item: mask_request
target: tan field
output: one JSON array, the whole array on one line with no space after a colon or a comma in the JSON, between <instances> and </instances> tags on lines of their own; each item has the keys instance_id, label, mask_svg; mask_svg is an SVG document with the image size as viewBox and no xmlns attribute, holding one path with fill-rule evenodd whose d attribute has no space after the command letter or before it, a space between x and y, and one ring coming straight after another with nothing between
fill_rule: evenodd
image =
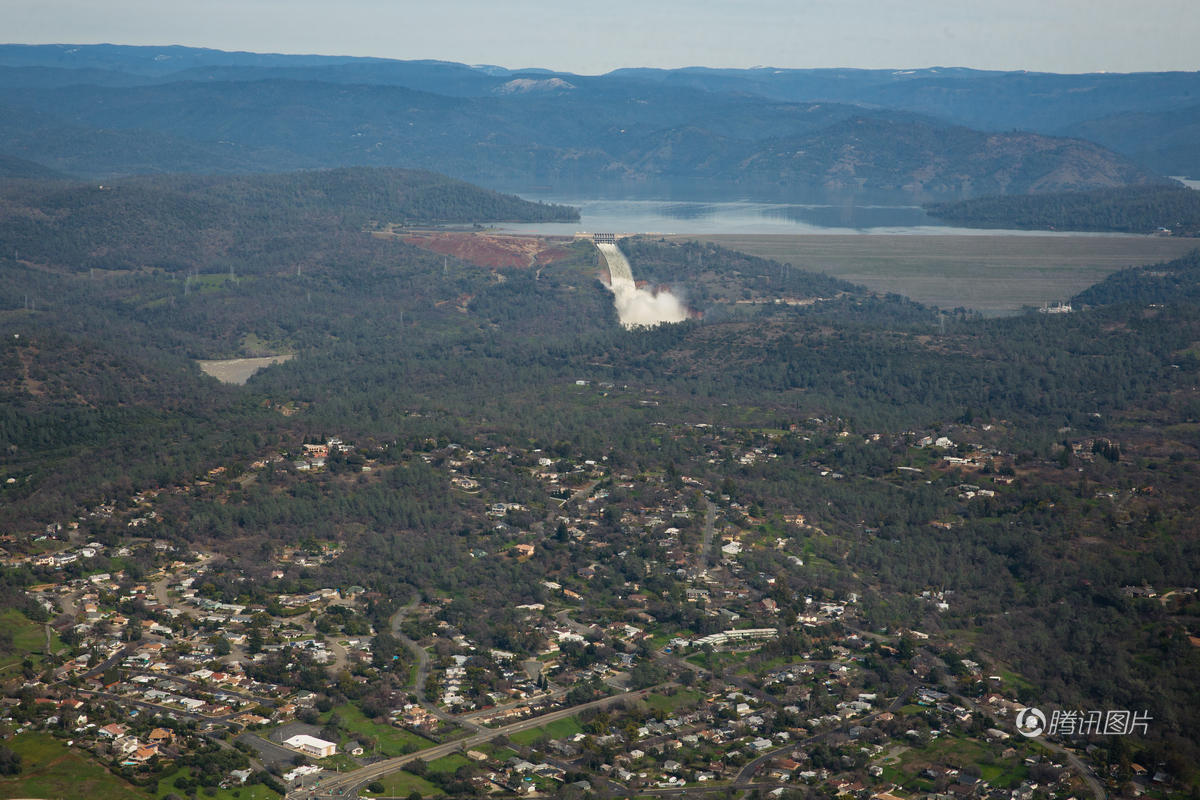
<instances>
[{"instance_id":1,"label":"tan field","mask_svg":"<svg viewBox=\"0 0 1200 800\"><path fill-rule=\"evenodd\" d=\"M265 357L231 359L219 360L201 360L197 362L202 371L226 384L244 385L254 373L263 368L272 364L284 362L292 358L291 354Z\"/></svg>"},{"instance_id":2,"label":"tan field","mask_svg":"<svg viewBox=\"0 0 1200 800\"><path fill-rule=\"evenodd\" d=\"M944 308L967 307L994 317L1066 299L1120 269L1170 260L1200 246L1200 240L1145 236L933 235L729 235L671 237L709 241L721 246L839 277L882 293L895 293Z\"/></svg>"}]
</instances>

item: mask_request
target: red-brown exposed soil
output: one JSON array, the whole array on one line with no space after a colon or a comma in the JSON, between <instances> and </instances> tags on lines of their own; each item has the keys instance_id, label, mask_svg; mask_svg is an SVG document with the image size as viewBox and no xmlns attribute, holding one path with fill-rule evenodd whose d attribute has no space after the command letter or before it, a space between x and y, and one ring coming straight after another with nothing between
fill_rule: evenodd
<instances>
[{"instance_id":1,"label":"red-brown exposed soil","mask_svg":"<svg viewBox=\"0 0 1200 800\"><path fill-rule=\"evenodd\" d=\"M513 267L535 267L554 262L568 256L569 252L565 247L538 237L511 236L482 233L419 233L405 236L403 241L421 248L457 258L478 266L494 268Z\"/></svg>"}]
</instances>

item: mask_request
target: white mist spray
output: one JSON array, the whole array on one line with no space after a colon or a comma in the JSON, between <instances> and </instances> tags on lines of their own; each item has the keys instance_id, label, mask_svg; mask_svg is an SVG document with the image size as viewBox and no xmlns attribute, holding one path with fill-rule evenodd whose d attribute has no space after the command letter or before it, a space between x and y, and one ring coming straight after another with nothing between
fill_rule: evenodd
<instances>
[{"instance_id":1,"label":"white mist spray","mask_svg":"<svg viewBox=\"0 0 1200 800\"><path fill-rule=\"evenodd\" d=\"M651 327L666 323L680 322L687 319L687 310L681 300L668 290L663 290L656 293L636 286L629 263L618 247L614 243L600 242L596 244L608 263L610 278L610 288L614 296L614 303L621 325L628 329L639 327Z\"/></svg>"}]
</instances>

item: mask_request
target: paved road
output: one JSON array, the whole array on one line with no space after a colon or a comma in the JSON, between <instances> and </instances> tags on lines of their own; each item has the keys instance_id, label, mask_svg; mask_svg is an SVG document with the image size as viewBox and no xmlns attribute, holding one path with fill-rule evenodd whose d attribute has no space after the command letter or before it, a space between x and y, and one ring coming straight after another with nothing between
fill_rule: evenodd
<instances>
[{"instance_id":1,"label":"paved road","mask_svg":"<svg viewBox=\"0 0 1200 800\"><path fill-rule=\"evenodd\" d=\"M749 787L753 781L753 775L765 764L776 757L782 752L813 744L834 733L842 731L856 725L866 725L885 711L893 713L902 706L916 685L916 681L911 681L904 690L885 708L860 717L849 719L827 730L804 739L792 742L770 750L744 765L733 781L733 785L740 788Z\"/></svg>"},{"instance_id":2,"label":"paved road","mask_svg":"<svg viewBox=\"0 0 1200 800\"><path fill-rule=\"evenodd\" d=\"M124 644L112 655L84 672L79 674L79 678L86 678L99 676L110 668L122 662L127 655L135 650L139 643L131 642ZM68 675L60 678L55 683L62 684L72 677Z\"/></svg>"},{"instance_id":3,"label":"paved road","mask_svg":"<svg viewBox=\"0 0 1200 800\"><path fill-rule=\"evenodd\" d=\"M1090 767L1075 753L1057 744L1039 738L1039 742L1048 749L1063 756L1072 767L1088 786L1096 800L1107 800L1108 795L1100 781L1095 777Z\"/></svg>"},{"instance_id":4,"label":"paved road","mask_svg":"<svg viewBox=\"0 0 1200 800\"><path fill-rule=\"evenodd\" d=\"M705 517L700 555L700 563L702 567L708 566L710 562L712 554L712 544L714 536L716 508L715 504L710 500L706 500L706 508Z\"/></svg>"},{"instance_id":5,"label":"paved road","mask_svg":"<svg viewBox=\"0 0 1200 800\"><path fill-rule=\"evenodd\" d=\"M548 513L547 518L547 523L552 522L558 516L558 512L565 508L570 504L579 502L589 496L596 487L603 479L595 479L590 481L570 495L570 497L560 502L559 506Z\"/></svg>"},{"instance_id":6,"label":"paved road","mask_svg":"<svg viewBox=\"0 0 1200 800\"><path fill-rule=\"evenodd\" d=\"M171 606L169 599L167 587L168 585L168 576L164 576L152 584L153 591L156 601L163 606Z\"/></svg>"},{"instance_id":7,"label":"paved road","mask_svg":"<svg viewBox=\"0 0 1200 800\"><path fill-rule=\"evenodd\" d=\"M677 671L688 671L711 678L716 677L728 685L735 686L741 693L771 705L778 705L777 699L750 683L747 679L732 674L733 668L725 670L724 674L717 675L705 668L672 654L668 654L660 650L655 650L653 654L656 659L668 664Z\"/></svg>"},{"instance_id":8,"label":"paved road","mask_svg":"<svg viewBox=\"0 0 1200 800\"><path fill-rule=\"evenodd\" d=\"M1107 793L1088 765L1072 751L1038 736L1037 741L1051 751L1063 756L1068 763L1089 788L1096 800L1107 800ZM921 652L933 661L942 672L944 687L961 698L965 706L974 713L979 714L991 720L995 727L1004 730L1010 723L995 716L991 709L981 706L969 697L963 696L949 673L948 666L936 653L926 648L922 648Z\"/></svg>"},{"instance_id":9,"label":"paved road","mask_svg":"<svg viewBox=\"0 0 1200 800\"><path fill-rule=\"evenodd\" d=\"M1101 783L1095 776L1091 768L1073 751L1049 741L1042 737L1038 737L1037 742L1053 752L1062 756L1088 787L1096 800L1107 800L1108 796L1106 791ZM963 703L974 713L982 715L990 720L994 726L1002 730L1008 727L1010 721L998 719L990 709L980 705L970 698L962 696ZM958 694L957 690L948 674L944 683ZM941 659L935 657L939 666L944 668L945 664Z\"/></svg>"},{"instance_id":10,"label":"paved road","mask_svg":"<svg viewBox=\"0 0 1200 800\"><path fill-rule=\"evenodd\" d=\"M465 723L483 718L487 718L510 709L527 706L533 703L539 703L558 700L565 696L569 690L564 688L558 688L545 694L532 697L525 699L468 712L452 717L455 721Z\"/></svg>"},{"instance_id":11,"label":"paved road","mask_svg":"<svg viewBox=\"0 0 1200 800\"><path fill-rule=\"evenodd\" d=\"M391 631L417 658L418 666L414 689L420 705L428 712L444 722L468 728L477 732L487 730L472 720L447 713L435 704L426 699L425 687L431 670L431 660L427 651L416 642L407 637L401 630L404 620L415 608L419 601L419 597L414 597L409 603L399 609L390 619Z\"/></svg>"},{"instance_id":12,"label":"paved road","mask_svg":"<svg viewBox=\"0 0 1200 800\"><path fill-rule=\"evenodd\" d=\"M463 739L438 745L413 753L388 759L365 766L355 771L324 781L318 790L305 790L289 793L288 800L299 800L303 798L341 798L354 797L361 787L418 759L429 761L464 750L496 738L539 727L576 714L590 708L606 707L628 699L643 698L650 690L619 694L552 712L491 730L486 730Z\"/></svg>"}]
</instances>

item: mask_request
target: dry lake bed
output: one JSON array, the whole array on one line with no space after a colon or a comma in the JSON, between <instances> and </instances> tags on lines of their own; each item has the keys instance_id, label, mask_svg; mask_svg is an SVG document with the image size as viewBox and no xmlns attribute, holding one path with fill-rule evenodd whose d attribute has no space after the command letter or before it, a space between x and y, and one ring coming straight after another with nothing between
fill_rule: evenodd
<instances>
[{"instance_id":1,"label":"dry lake bed","mask_svg":"<svg viewBox=\"0 0 1200 800\"><path fill-rule=\"evenodd\" d=\"M1065 300L1119 269L1171 260L1200 247L1200 239L1178 239L1167 237L1098 235L792 235L728 234L704 236L681 236L672 238L710 241L721 246L838 277L882 293L894 293L944 308L967 307L991 316L1014 313L1027 306L1037 307Z\"/></svg>"}]
</instances>

